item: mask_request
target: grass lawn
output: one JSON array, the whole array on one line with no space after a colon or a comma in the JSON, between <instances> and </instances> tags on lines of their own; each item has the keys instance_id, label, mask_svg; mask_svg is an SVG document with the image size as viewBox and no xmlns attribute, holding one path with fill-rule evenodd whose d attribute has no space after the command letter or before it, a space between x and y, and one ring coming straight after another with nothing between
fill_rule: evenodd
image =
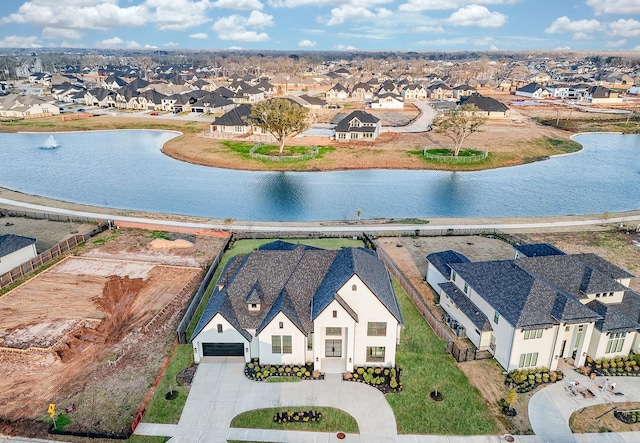
<instances>
[{"instance_id":1,"label":"grass lawn","mask_svg":"<svg viewBox=\"0 0 640 443\"><path fill-rule=\"evenodd\" d=\"M146 409L143 421L151 423L178 423L181 414L185 404L189 391L189 387L185 386L178 386L176 379L177 374L189 366L193 363L193 351L190 344L178 345L171 356L169 364L162 379ZM168 401L164 396L171 390L179 392L177 398Z\"/></svg>"},{"instance_id":2,"label":"grass lawn","mask_svg":"<svg viewBox=\"0 0 640 443\"><path fill-rule=\"evenodd\" d=\"M191 323L187 328L186 337L190 339L197 323L200 318L208 300L212 293L219 276L229 260L238 255L246 254L252 252L262 245L274 241L274 239L246 239L235 241L233 244L225 253L212 279L212 283L207 290L195 314ZM338 249L346 247L364 247L362 241L349 238L321 238L317 239L282 239L285 241L318 247L326 249Z\"/></svg>"},{"instance_id":3,"label":"grass lawn","mask_svg":"<svg viewBox=\"0 0 640 443\"><path fill-rule=\"evenodd\" d=\"M239 428L268 429L299 431L330 432L334 432L359 433L357 423L353 417L342 411L334 408L326 407L296 407L290 406L288 407L259 409L243 413L235 417L231 423L231 427ZM294 411L297 410L308 410L310 409L321 412L323 416L319 422L293 423L282 424L273 421L274 413L286 410Z\"/></svg>"},{"instance_id":4,"label":"grass lawn","mask_svg":"<svg viewBox=\"0 0 640 443\"><path fill-rule=\"evenodd\" d=\"M467 378L447 351L442 341L437 338L415 307L403 289L394 280L394 286L404 320L401 343L397 348L396 365L402 368L402 381L404 389L401 393L387 394L386 397L394 412L399 434L475 435L499 433L499 427L478 390L470 384ZM437 388L444 398L441 402L432 401L429 397L430 392Z\"/></svg>"},{"instance_id":5,"label":"grass lawn","mask_svg":"<svg viewBox=\"0 0 640 443\"><path fill-rule=\"evenodd\" d=\"M131 435L129 439L125 440L129 443L164 443L168 441L170 437L147 436L135 435Z\"/></svg>"}]
</instances>

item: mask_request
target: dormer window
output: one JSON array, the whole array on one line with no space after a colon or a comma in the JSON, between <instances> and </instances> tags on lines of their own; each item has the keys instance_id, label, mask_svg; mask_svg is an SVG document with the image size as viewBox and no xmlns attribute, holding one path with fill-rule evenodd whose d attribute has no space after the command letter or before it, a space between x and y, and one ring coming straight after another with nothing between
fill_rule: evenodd
<instances>
[{"instance_id":1,"label":"dormer window","mask_svg":"<svg viewBox=\"0 0 640 443\"><path fill-rule=\"evenodd\" d=\"M357 285L355 284L353 284L351 289L353 290L351 291L357 291Z\"/></svg>"}]
</instances>

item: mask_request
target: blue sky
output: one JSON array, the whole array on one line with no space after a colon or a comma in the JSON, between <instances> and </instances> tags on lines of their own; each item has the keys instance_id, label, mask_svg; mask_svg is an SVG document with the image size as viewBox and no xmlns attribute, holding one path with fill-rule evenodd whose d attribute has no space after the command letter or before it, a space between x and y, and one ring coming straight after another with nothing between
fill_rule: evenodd
<instances>
[{"instance_id":1,"label":"blue sky","mask_svg":"<svg viewBox=\"0 0 640 443\"><path fill-rule=\"evenodd\" d=\"M1 0L0 25L0 48L79 47L106 48L195 49L314 50L392 50L396 51L501 50L635 50L640 51L640 0L27 0Z\"/></svg>"}]
</instances>

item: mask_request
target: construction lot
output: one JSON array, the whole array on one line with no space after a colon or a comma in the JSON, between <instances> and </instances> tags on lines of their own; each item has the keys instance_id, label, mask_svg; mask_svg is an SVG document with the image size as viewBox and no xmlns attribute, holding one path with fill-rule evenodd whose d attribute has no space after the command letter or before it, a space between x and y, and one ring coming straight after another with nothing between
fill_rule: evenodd
<instances>
[{"instance_id":1,"label":"construction lot","mask_svg":"<svg viewBox=\"0 0 640 443\"><path fill-rule=\"evenodd\" d=\"M58 405L58 411L75 403L76 411L69 415L71 422L64 430L123 434L127 432L175 339L175 326L212 259L223 247L223 239L124 229L105 232L93 238L70 256L0 297L0 310L3 314L0 331L0 433L44 437L49 426L47 408L51 402Z\"/></svg>"}]
</instances>

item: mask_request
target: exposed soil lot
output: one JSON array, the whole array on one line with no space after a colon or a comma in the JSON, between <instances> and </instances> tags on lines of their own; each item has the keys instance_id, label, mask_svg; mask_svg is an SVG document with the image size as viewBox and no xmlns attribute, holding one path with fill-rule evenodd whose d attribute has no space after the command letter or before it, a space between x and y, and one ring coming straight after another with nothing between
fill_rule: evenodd
<instances>
[{"instance_id":1,"label":"exposed soil lot","mask_svg":"<svg viewBox=\"0 0 640 443\"><path fill-rule=\"evenodd\" d=\"M422 280L426 273L426 254L451 249L461 252L473 261L504 259L512 259L515 252L510 245L500 240L474 236L448 236L446 237L396 237L379 238L375 241L394 261L421 294L434 313L439 314L443 312L436 304L434 298L435 294L427 284ZM606 231L550 233L538 232L518 234L523 240L531 243L544 242L551 243L568 253L595 253L632 273L638 275L640 268L640 233L633 232L630 225L623 229L610 229ZM504 383L503 370L495 360L482 360L460 363L459 366L469 379L472 384L480 390L487 404L503 427L505 432L520 434L532 432L528 417L528 401L541 388L525 394L519 394L514 406L518 413L516 417L506 417L501 412L497 402L508 393ZM640 279L636 278L631 280L631 288L640 291ZM590 431L584 430L579 432L598 432L598 428Z\"/></svg>"},{"instance_id":2,"label":"exposed soil lot","mask_svg":"<svg viewBox=\"0 0 640 443\"><path fill-rule=\"evenodd\" d=\"M67 430L115 433L124 433L128 429L174 340L176 322L202 277L203 268L222 247L223 241L214 238L192 237L188 240L167 234L158 247L157 234L135 230L105 231L90 240L87 245L76 250L77 255L68 257L0 298L3 321L0 327L0 420L0 434L17 434L29 436L46 436L47 425L42 420L50 403L56 403L59 410L72 404L77 406Z\"/></svg>"}]
</instances>

